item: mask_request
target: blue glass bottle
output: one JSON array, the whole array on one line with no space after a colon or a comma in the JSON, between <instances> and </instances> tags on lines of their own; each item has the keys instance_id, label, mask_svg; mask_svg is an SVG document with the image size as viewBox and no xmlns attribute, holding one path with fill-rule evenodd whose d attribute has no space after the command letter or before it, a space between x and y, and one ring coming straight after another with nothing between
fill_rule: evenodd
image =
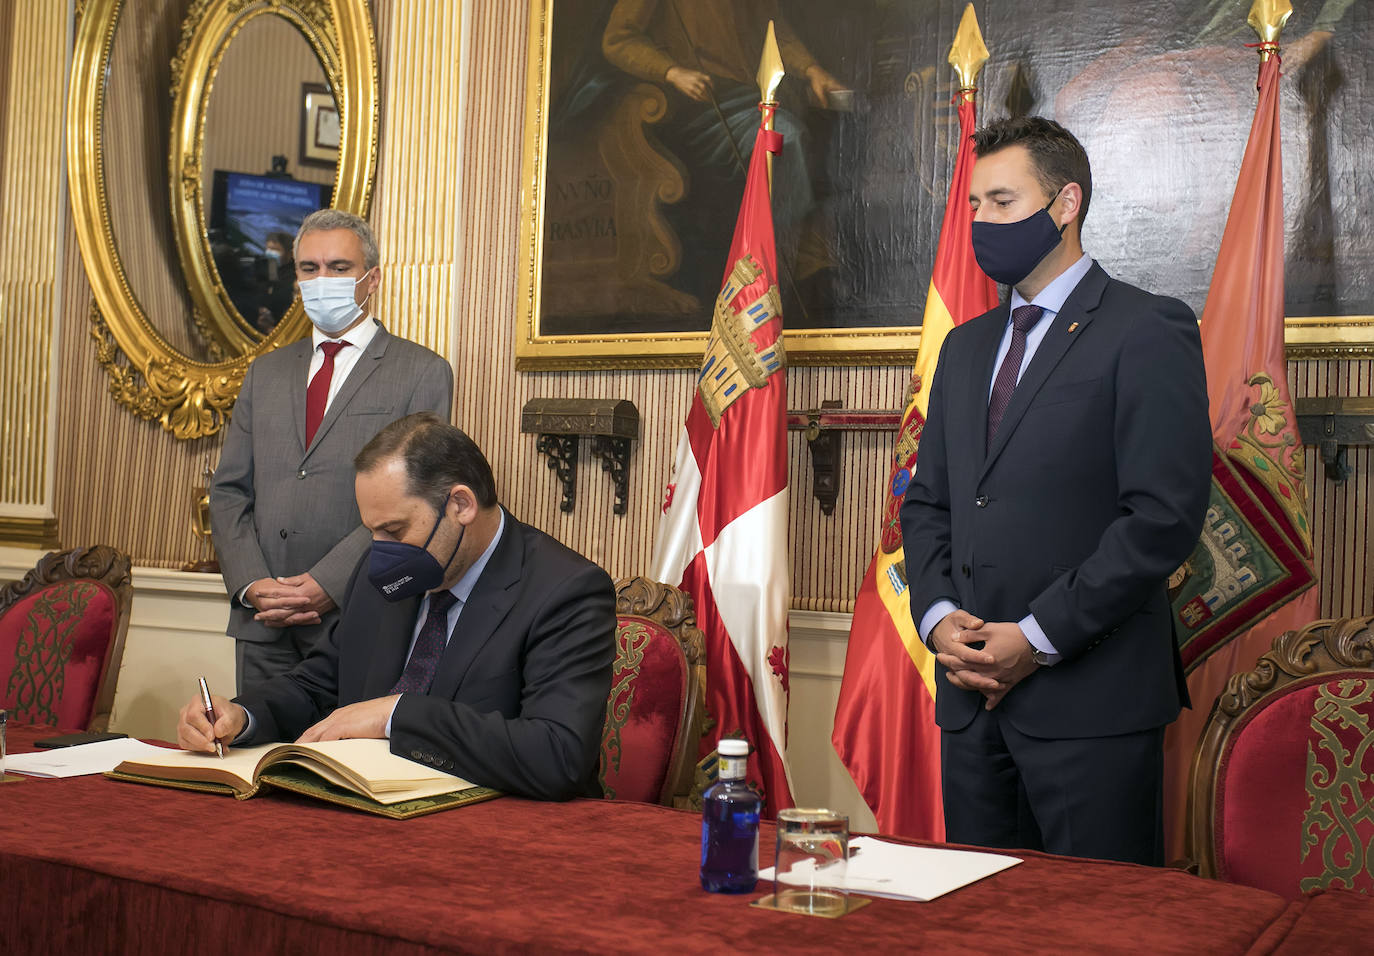
<instances>
[{"instance_id":1,"label":"blue glass bottle","mask_svg":"<svg viewBox=\"0 0 1374 956\"><path fill-rule=\"evenodd\" d=\"M745 780L749 748L746 740L731 738L719 740L718 781L703 793L702 846L700 876L702 888L710 892L747 893L754 889L758 876L758 827L762 798Z\"/></svg>"}]
</instances>

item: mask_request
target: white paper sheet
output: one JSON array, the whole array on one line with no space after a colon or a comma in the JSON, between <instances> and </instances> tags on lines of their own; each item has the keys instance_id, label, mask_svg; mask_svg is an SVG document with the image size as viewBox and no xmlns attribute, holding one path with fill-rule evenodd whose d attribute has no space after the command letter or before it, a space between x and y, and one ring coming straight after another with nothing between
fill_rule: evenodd
<instances>
[{"instance_id":1,"label":"white paper sheet","mask_svg":"<svg viewBox=\"0 0 1374 956\"><path fill-rule=\"evenodd\" d=\"M40 750L31 753L6 755L5 771L40 777L61 778L102 773L113 769L124 760L151 760L168 751L131 738L122 738L75 746Z\"/></svg>"},{"instance_id":2,"label":"white paper sheet","mask_svg":"<svg viewBox=\"0 0 1374 956\"><path fill-rule=\"evenodd\" d=\"M857 837L850 841L850 857L842 884L850 893L913 901L930 901L954 890L1019 864L1022 859L998 854L895 844L868 837ZM832 876L822 867L815 885L840 889L841 881L838 874ZM775 871L770 867L759 873L760 881L773 881ZM809 876L809 871L794 869L796 876Z\"/></svg>"}]
</instances>

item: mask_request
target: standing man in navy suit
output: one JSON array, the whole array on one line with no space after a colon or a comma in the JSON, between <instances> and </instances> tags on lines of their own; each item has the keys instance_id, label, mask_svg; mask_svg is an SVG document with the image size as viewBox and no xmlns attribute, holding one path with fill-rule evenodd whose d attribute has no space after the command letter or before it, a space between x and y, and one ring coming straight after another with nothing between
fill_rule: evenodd
<instances>
[{"instance_id":1,"label":"standing man in navy suit","mask_svg":"<svg viewBox=\"0 0 1374 956\"><path fill-rule=\"evenodd\" d=\"M297 281L313 335L262 355L250 365L237 399L209 496L214 542L231 604L228 632L235 640L237 690L248 691L299 663L334 621L349 577L370 544L353 496L353 457L384 426L412 412L432 411L449 420L454 376L448 362L431 350L391 334L370 314L368 304L380 281L379 252L367 221L342 210L324 209L307 216L296 236L294 258Z\"/></svg>"},{"instance_id":2,"label":"standing man in navy suit","mask_svg":"<svg viewBox=\"0 0 1374 956\"><path fill-rule=\"evenodd\" d=\"M1089 158L1073 135L1053 121L1031 116L994 123L977 132L970 195L975 256L986 274L1012 288L1009 302L955 329L947 336L937 368L915 476L900 513L913 618L937 662L936 718L942 732L942 775L947 838L955 842L1157 864L1163 863L1163 731L1188 701L1166 590L1167 577L1188 557L1200 533L1209 495L1211 444L1203 359L1197 322L1188 306L1114 280L1082 250L1080 229L1092 195Z\"/></svg>"},{"instance_id":3,"label":"standing man in navy suit","mask_svg":"<svg viewBox=\"0 0 1374 956\"><path fill-rule=\"evenodd\" d=\"M212 728L198 696L181 711L177 739L188 751L213 752L215 742L250 745L273 741L388 738L392 752L505 792L537 799L601 796L598 775L601 736L615 657L615 596L607 572L509 513L498 503L492 471L483 453L467 435L430 413L419 413L389 424L354 459L356 501L373 543L346 588L339 622L295 669L233 700L212 698L216 720Z\"/></svg>"}]
</instances>

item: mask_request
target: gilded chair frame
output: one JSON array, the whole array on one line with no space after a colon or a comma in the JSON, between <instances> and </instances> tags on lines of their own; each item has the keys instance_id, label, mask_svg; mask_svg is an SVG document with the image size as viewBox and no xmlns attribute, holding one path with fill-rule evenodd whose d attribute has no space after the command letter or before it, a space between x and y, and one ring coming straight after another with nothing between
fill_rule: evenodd
<instances>
[{"instance_id":1,"label":"gilded chair frame","mask_svg":"<svg viewBox=\"0 0 1374 956\"><path fill-rule=\"evenodd\" d=\"M113 231L105 180L102 136L105 102L105 77L124 0L88 0L77 21L67 111L68 180L77 240L93 294L91 333L97 344L97 359L111 377L111 392L117 402L144 420L156 420L179 440L212 435L224 427L250 361L258 355L303 336L309 324L296 305L267 337L253 338L236 319L207 255L200 182L205 113L216 69L230 40L251 18L267 13L281 15L302 29L324 65L342 112L343 126L333 205L366 216L375 175L379 124L376 44L366 0L196 0L183 24L183 43L172 65L175 112L169 164L178 249L202 326L240 349L222 362L201 362L182 355L158 332L130 287Z\"/></svg>"},{"instance_id":2,"label":"gilded chair frame","mask_svg":"<svg viewBox=\"0 0 1374 956\"><path fill-rule=\"evenodd\" d=\"M116 605L115 632L107 646L89 722L85 730L106 731L108 727L127 634L132 600L131 563L128 555L112 547L98 545L47 554L21 579L0 587L0 618L23 598L53 584L69 580L88 580L104 585L112 592Z\"/></svg>"},{"instance_id":3,"label":"gilded chair frame","mask_svg":"<svg viewBox=\"0 0 1374 956\"><path fill-rule=\"evenodd\" d=\"M626 615L642 617L654 621L670 632L682 648L687 664L687 682L671 759L658 802L664 806L691 807L696 786L697 749L705 729L705 689L706 675L704 636L696 625L695 610L691 596L674 587L639 576L618 579L615 583L617 617ZM699 806L700 795L698 790L695 797Z\"/></svg>"},{"instance_id":4,"label":"gilded chair frame","mask_svg":"<svg viewBox=\"0 0 1374 956\"><path fill-rule=\"evenodd\" d=\"M1253 709L1294 682L1318 675L1354 669L1368 670L1374 666L1374 616L1369 617L1316 621L1299 629L1278 635L1269 651L1260 657L1253 669L1233 675L1218 698L1196 747L1189 780L1185 841L1187 855L1201 877L1218 878L1216 801L1218 769L1238 723Z\"/></svg>"}]
</instances>

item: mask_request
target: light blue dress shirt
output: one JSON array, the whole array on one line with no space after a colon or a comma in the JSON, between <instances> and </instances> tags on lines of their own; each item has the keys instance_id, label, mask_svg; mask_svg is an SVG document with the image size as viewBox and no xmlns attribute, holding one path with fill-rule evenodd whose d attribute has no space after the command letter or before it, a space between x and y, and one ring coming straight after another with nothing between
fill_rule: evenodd
<instances>
[{"instance_id":1,"label":"light blue dress shirt","mask_svg":"<svg viewBox=\"0 0 1374 956\"><path fill-rule=\"evenodd\" d=\"M1053 280L1029 303L1013 288L1006 326L992 368L999 369L1009 350L1013 333L1011 314L1018 307L1029 304L1040 307L1044 314L1027 333L1025 353L1017 373L1017 383L1025 372L1066 299L1091 269L1094 261L1085 253L1081 258ZM1059 661L1061 656L1033 616L1029 614L1017 623L1032 646L1046 654L1051 665ZM919 622L918 631L923 641L930 647L930 635L935 625L947 615L960 608L952 601L942 598L932 603ZM993 385L990 381L988 393L990 399Z\"/></svg>"}]
</instances>

